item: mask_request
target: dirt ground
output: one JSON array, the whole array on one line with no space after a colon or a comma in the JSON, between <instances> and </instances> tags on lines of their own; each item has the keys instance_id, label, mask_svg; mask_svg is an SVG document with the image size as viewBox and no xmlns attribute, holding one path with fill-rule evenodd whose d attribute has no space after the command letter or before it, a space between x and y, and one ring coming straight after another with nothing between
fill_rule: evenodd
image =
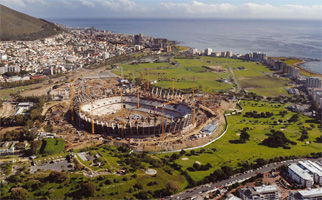
<instances>
[{"instance_id":1,"label":"dirt ground","mask_svg":"<svg viewBox=\"0 0 322 200\"><path fill-rule=\"evenodd\" d=\"M7 102L5 102L2 105L1 109L0 107L0 117L8 117L14 114L15 112L14 106Z\"/></svg>"}]
</instances>

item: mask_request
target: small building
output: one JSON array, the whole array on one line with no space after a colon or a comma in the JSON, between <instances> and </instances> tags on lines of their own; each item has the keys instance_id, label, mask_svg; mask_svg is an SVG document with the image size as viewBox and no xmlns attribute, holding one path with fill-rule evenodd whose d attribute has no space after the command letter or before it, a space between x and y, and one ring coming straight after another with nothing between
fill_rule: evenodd
<instances>
[{"instance_id":1,"label":"small building","mask_svg":"<svg viewBox=\"0 0 322 200\"><path fill-rule=\"evenodd\" d=\"M18 104L17 107L19 108L23 108L28 109L34 105L33 102L22 102Z\"/></svg>"},{"instance_id":2,"label":"small building","mask_svg":"<svg viewBox=\"0 0 322 200\"><path fill-rule=\"evenodd\" d=\"M201 133L204 134L210 135L216 130L217 126L218 125L208 124L206 127L201 130Z\"/></svg>"}]
</instances>

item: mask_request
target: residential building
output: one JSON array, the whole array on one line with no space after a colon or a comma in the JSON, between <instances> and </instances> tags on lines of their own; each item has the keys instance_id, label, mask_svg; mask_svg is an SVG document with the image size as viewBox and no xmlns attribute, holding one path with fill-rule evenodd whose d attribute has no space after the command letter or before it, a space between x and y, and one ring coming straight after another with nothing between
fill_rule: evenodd
<instances>
[{"instance_id":1,"label":"residential building","mask_svg":"<svg viewBox=\"0 0 322 200\"><path fill-rule=\"evenodd\" d=\"M322 81L320 77L308 77L306 80L306 87L309 88L321 88L322 84Z\"/></svg>"},{"instance_id":2,"label":"residential building","mask_svg":"<svg viewBox=\"0 0 322 200\"><path fill-rule=\"evenodd\" d=\"M8 66L8 72L10 72L19 73L20 71L20 67L18 66Z\"/></svg>"},{"instance_id":3,"label":"residential building","mask_svg":"<svg viewBox=\"0 0 322 200\"><path fill-rule=\"evenodd\" d=\"M295 78L300 74L300 70L299 69L295 67L291 67L289 73L289 77L291 78Z\"/></svg>"},{"instance_id":4,"label":"residential building","mask_svg":"<svg viewBox=\"0 0 322 200\"><path fill-rule=\"evenodd\" d=\"M296 191L291 191L289 194L289 200L321 200L322 198L322 188L310 189L310 188L306 190Z\"/></svg>"},{"instance_id":5,"label":"residential building","mask_svg":"<svg viewBox=\"0 0 322 200\"><path fill-rule=\"evenodd\" d=\"M253 187L241 188L239 191L240 195L243 200L254 200L265 199L274 200L278 200L280 199L280 195L278 187L274 184L272 185L265 185L257 187Z\"/></svg>"},{"instance_id":6,"label":"residential building","mask_svg":"<svg viewBox=\"0 0 322 200\"><path fill-rule=\"evenodd\" d=\"M211 48L207 48L206 50L205 48L205 55L210 56L212 53L212 49Z\"/></svg>"},{"instance_id":7,"label":"residential building","mask_svg":"<svg viewBox=\"0 0 322 200\"><path fill-rule=\"evenodd\" d=\"M314 182L313 177L307 171L303 169L299 166L296 164L292 164L288 166L288 171L289 175L299 186L304 187L312 187Z\"/></svg>"},{"instance_id":8,"label":"residential building","mask_svg":"<svg viewBox=\"0 0 322 200\"><path fill-rule=\"evenodd\" d=\"M230 57L229 58L233 57L233 55L232 51L227 51L226 53L226 57Z\"/></svg>"},{"instance_id":9,"label":"residential building","mask_svg":"<svg viewBox=\"0 0 322 200\"><path fill-rule=\"evenodd\" d=\"M141 39L140 35L135 35L134 38L134 44L136 45L140 45L141 41Z\"/></svg>"}]
</instances>

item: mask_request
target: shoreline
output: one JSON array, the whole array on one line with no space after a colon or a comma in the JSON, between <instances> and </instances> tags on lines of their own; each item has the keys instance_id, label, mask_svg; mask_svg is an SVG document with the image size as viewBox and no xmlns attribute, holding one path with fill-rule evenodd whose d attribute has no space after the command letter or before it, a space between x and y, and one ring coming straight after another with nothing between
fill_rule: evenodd
<instances>
[{"instance_id":1,"label":"shoreline","mask_svg":"<svg viewBox=\"0 0 322 200\"><path fill-rule=\"evenodd\" d=\"M293 64L292 65L292 66L297 68L300 69L300 72L302 75L313 76L322 78L322 74L316 73L317 72L312 72L300 66L306 63L307 61L303 59L298 58L300 61Z\"/></svg>"}]
</instances>

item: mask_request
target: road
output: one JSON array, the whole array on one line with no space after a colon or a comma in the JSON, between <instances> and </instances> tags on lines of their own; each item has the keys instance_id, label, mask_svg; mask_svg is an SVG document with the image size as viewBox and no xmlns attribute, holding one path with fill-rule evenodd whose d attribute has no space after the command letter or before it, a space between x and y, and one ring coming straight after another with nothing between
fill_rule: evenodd
<instances>
[{"instance_id":1,"label":"road","mask_svg":"<svg viewBox=\"0 0 322 200\"><path fill-rule=\"evenodd\" d=\"M305 160L303 159L298 159L296 160L283 161L279 163L281 164L270 164L265 167L259 168L248 173L242 174L239 175L219 182L206 184L204 185L193 188L191 188L180 193L172 196L173 198L178 199L184 199L190 197L196 196L200 193L205 193L215 189L215 188L225 186L226 184L230 185L235 183L238 182L242 182L242 181L250 178L257 175L257 173L265 173L283 165L288 165L292 163L296 163L301 160ZM317 160L321 161L322 159L322 158L317 158L319 159L314 159L311 161L315 161Z\"/></svg>"},{"instance_id":2,"label":"road","mask_svg":"<svg viewBox=\"0 0 322 200\"><path fill-rule=\"evenodd\" d=\"M240 92L241 88L241 87L235 76L233 69L230 67L229 66L230 73L231 73L235 83L237 87L237 93Z\"/></svg>"}]
</instances>

